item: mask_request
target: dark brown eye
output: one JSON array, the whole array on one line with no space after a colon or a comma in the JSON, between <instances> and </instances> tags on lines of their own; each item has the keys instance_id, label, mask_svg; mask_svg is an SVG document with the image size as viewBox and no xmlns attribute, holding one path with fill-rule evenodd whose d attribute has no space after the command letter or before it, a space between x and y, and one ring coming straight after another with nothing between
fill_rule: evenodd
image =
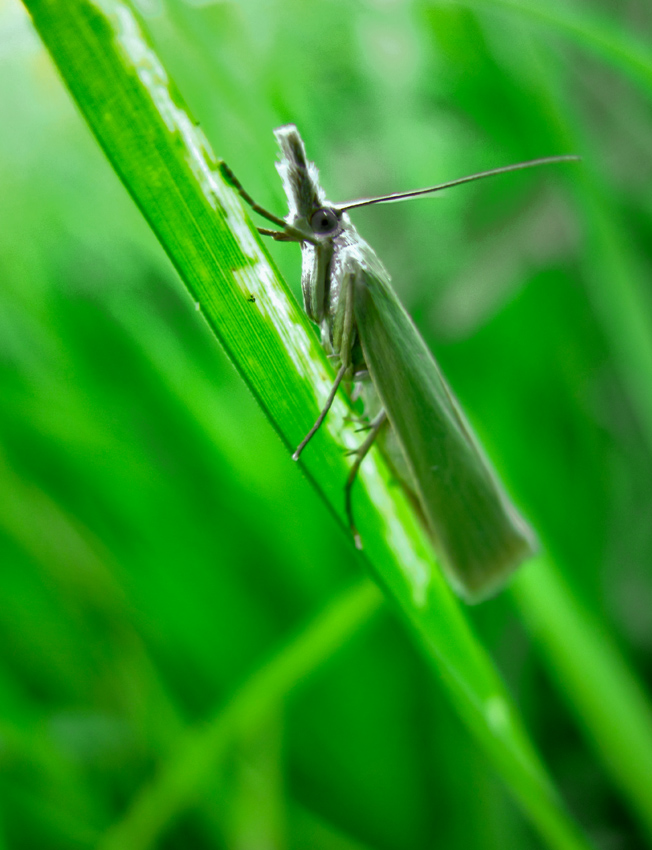
<instances>
[{"instance_id":1,"label":"dark brown eye","mask_svg":"<svg viewBox=\"0 0 652 850\"><path fill-rule=\"evenodd\" d=\"M339 220L333 209L321 208L314 213L311 219L311 227L316 234L328 234L339 228Z\"/></svg>"}]
</instances>

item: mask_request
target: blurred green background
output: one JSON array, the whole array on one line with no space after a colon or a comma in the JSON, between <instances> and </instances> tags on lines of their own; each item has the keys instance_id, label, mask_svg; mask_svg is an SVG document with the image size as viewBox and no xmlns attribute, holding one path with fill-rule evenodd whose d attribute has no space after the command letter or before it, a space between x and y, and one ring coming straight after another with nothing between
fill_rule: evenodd
<instances>
[{"instance_id":1,"label":"blurred green background","mask_svg":"<svg viewBox=\"0 0 652 850\"><path fill-rule=\"evenodd\" d=\"M306 482L221 351L70 100L18 0L0 2L0 848L92 848L177 745L184 730L211 718L248 675L360 576L347 537ZM573 152L584 162L473 184L432 199L356 212L355 223L389 268L398 291L431 346L513 492L584 605L610 630L644 679L652 676L652 452L650 299L652 80L618 46L652 52L623 34L651 32L652 10L647 2L575 4L545 18L515 4L482 2L473 7L403 0L248 0L244 2L141 0L138 9L160 55L213 146L261 203L284 214L272 128L296 122L333 201L418 187L524 159ZM385 609L247 733L234 735L203 797L170 824L156 843L162 848L314 848L318 850L541 847L448 706L401 624ZM514 694L531 731L574 815L601 849L626 850L646 845L537 656L507 593L469 612ZM296 246L270 248L297 296L301 264Z\"/></svg>"}]
</instances>

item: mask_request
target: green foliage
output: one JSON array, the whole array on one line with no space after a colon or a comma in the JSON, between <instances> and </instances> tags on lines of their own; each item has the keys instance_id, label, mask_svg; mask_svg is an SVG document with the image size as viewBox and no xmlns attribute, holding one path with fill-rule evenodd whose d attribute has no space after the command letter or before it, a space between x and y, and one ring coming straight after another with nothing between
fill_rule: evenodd
<instances>
[{"instance_id":1,"label":"green foliage","mask_svg":"<svg viewBox=\"0 0 652 850\"><path fill-rule=\"evenodd\" d=\"M260 202L283 213L271 128L287 120L297 122L335 200L421 185L521 159L571 151L584 155L584 166L458 189L444 198L359 213L356 221L380 253L501 469L557 562L532 564L508 594L470 612L482 641L497 661L569 807L598 845L641 846L649 824L652 753L649 708L617 645L650 670L650 537L649 292L650 207L644 186L650 133L648 47L632 35L636 23L517 3L476 3L477 13L454 5L349 2L141 3L145 24L174 86L144 49L127 8L112 2L26 2L82 111L191 292L192 301L82 121L16 1L0 5L0 99L6 127L0 138L1 351L0 485L2 781L2 836L11 848L92 846L384 848L538 846L539 841L493 776L495 767L552 847L584 846L557 801L492 667L436 573L420 605L384 532L394 510L416 537L420 558L430 563L416 528L376 459L355 498L367 550L357 557L341 524L341 485L347 470L340 446L352 439L345 406L306 454L306 480L287 452L311 425L329 371L307 322L286 294L229 191L205 180L210 159L181 105L180 90L206 136ZM370 583L355 584L369 565L413 627L413 641L387 613L355 638L380 601ZM296 286L297 249L279 244L273 258ZM217 346L203 314L265 411L266 418ZM434 686L426 651L440 674Z\"/></svg>"}]
</instances>

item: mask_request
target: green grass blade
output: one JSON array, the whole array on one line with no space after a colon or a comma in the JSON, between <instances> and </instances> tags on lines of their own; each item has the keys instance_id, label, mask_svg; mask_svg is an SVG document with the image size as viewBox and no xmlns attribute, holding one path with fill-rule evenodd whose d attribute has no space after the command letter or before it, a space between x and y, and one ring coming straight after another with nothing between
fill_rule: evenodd
<instances>
[{"instance_id":1,"label":"green grass blade","mask_svg":"<svg viewBox=\"0 0 652 850\"><path fill-rule=\"evenodd\" d=\"M578 207L582 210L592 255L600 260L587 275L596 312L607 335L617 364L649 449L652 453L652 395L649 390L652 385L652 302L650 298L646 271L631 247L627 232L617 212L615 203L597 174L592 187L586 179L582 187L578 187Z\"/></svg>"},{"instance_id":2,"label":"green grass blade","mask_svg":"<svg viewBox=\"0 0 652 850\"><path fill-rule=\"evenodd\" d=\"M548 559L542 557L529 565L514 581L513 591L530 630L544 653L553 677L558 680L561 693L567 694L570 707L624 793L632 802L641 822L652 838L652 714L645 695L608 634L573 597L556 569Z\"/></svg>"},{"instance_id":3,"label":"green grass blade","mask_svg":"<svg viewBox=\"0 0 652 850\"><path fill-rule=\"evenodd\" d=\"M95 4L79 0L25 0L37 28L91 128L134 199L146 217L201 311L288 448L294 448L309 428L330 387L332 373L305 317L280 281L238 199L219 179L208 143L179 100L162 65L144 37L128 6L108 0ZM588 846L558 798L526 734L504 686L432 560L430 548L402 496L388 486L389 476L376 455L369 460L357 492L359 528L368 547L360 559L368 564L412 626L457 709L521 805L551 847L574 850ZM304 470L343 525L342 485L347 470L340 446L354 447L360 439L345 421L347 407L341 399L305 459ZM374 493L374 508L367 492Z\"/></svg>"},{"instance_id":4,"label":"green grass blade","mask_svg":"<svg viewBox=\"0 0 652 850\"><path fill-rule=\"evenodd\" d=\"M614 19L610 19L586 7L580 8L554 3L534 3L529 0L464 0L460 4L474 9L513 13L565 36L579 46L589 50L628 77L649 95L652 91L652 52L649 45Z\"/></svg>"},{"instance_id":5,"label":"green grass blade","mask_svg":"<svg viewBox=\"0 0 652 850\"><path fill-rule=\"evenodd\" d=\"M118 571L110 555L97 539L77 521L68 516L61 506L35 485L27 482L13 470L0 448L0 531L29 554L30 561L37 567L45 581L55 583L68 598L80 599L103 620L112 624L111 638L107 642L123 667L132 671L133 678L154 703L157 724L148 723L148 731L159 745L183 728L176 709L134 623L135 618L115 577Z\"/></svg>"},{"instance_id":6,"label":"green grass blade","mask_svg":"<svg viewBox=\"0 0 652 850\"><path fill-rule=\"evenodd\" d=\"M228 746L235 740L253 730L272 712L277 709L286 694L346 642L381 607L382 597L375 585L366 580L341 594L302 631L248 678L212 719L182 736L174 754L160 769L156 777L134 800L125 818L112 828L99 845L100 850L135 850L155 846L157 839L180 812L197 800L216 772Z\"/></svg>"}]
</instances>

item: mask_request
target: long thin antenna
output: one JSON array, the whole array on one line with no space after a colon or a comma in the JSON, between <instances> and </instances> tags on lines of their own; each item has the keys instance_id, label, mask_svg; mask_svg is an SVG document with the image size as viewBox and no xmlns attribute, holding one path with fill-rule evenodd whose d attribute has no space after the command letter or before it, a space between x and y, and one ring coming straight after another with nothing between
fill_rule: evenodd
<instances>
[{"instance_id":1,"label":"long thin antenna","mask_svg":"<svg viewBox=\"0 0 652 850\"><path fill-rule=\"evenodd\" d=\"M548 164L581 160L578 155L561 155L531 160L478 173L434 186L427 188L372 198L365 198L341 204L334 205L336 210L343 211L378 203L389 203L399 201L437 192L454 186L505 173Z\"/></svg>"}]
</instances>

